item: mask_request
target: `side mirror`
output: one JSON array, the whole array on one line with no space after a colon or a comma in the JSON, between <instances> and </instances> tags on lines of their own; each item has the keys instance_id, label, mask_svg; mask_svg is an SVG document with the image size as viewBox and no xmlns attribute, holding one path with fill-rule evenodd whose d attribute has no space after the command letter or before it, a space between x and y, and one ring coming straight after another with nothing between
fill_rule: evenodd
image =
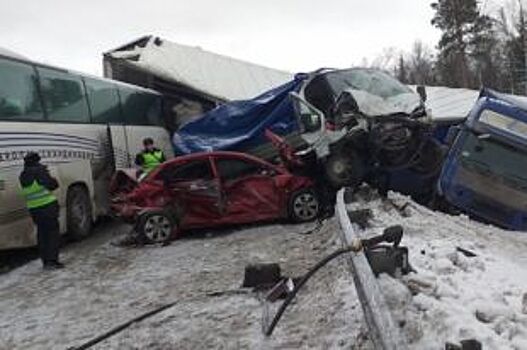
<instances>
[{"instance_id":1,"label":"side mirror","mask_svg":"<svg viewBox=\"0 0 527 350\"><path fill-rule=\"evenodd\" d=\"M323 131L325 119L323 113L310 104L295 92L291 92L290 94L300 127L302 133L312 133L320 131Z\"/></svg>"},{"instance_id":2,"label":"side mirror","mask_svg":"<svg viewBox=\"0 0 527 350\"><path fill-rule=\"evenodd\" d=\"M418 85L416 89L416 90L420 97L423 103L427 101L427 96L426 89L424 85Z\"/></svg>"}]
</instances>

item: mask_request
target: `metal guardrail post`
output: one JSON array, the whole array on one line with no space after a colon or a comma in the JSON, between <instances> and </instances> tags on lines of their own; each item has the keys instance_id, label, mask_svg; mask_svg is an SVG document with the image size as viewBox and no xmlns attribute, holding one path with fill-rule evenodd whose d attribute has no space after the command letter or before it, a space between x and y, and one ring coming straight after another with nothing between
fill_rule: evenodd
<instances>
[{"instance_id":1,"label":"metal guardrail post","mask_svg":"<svg viewBox=\"0 0 527 350\"><path fill-rule=\"evenodd\" d=\"M400 333L387 306L386 302L374 275L364 253L359 253L345 254L347 259L361 305L365 316L366 322L370 332L369 336L374 345L375 349L382 350L400 350L408 348L406 341ZM341 229L341 234L344 245L350 245L354 240L362 238L354 228L349 218L344 199L344 189L339 191L337 198L337 213Z\"/></svg>"}]
</instances>

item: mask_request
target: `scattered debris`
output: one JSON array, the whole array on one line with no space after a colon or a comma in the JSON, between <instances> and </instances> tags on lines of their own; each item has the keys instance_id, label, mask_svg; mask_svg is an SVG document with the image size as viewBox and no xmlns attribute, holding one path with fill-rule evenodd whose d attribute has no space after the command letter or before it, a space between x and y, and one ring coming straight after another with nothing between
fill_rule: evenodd
<instances>
[{"instance_id":1,"label":"scattered debris","mask_svg":"<svg viewBox=\"0 0 527 350\"><path fill-rule=\"evenodd\" d=\"M348 216L351 222L356 224L362 229L363 229L369 226L369 222L373 217L373 212L369 209L357 209L359 210L354 210L348 211Z\"/></svg>"},{"instance_id":2,"label":"scattered debris","mask_svg":"<svg viewBox=\"0 0 527 350\"><path fill-rule=\"evenodd\" d=\"M464 350L482 350L482 343L475 339L468 339L466 340L462 340L461 343L461 349Z\"/></svg>"},{"instance_id":3,"label":"scattered debris","mask_svg":"<svg viewBox=\"0 0 527 350\"><path fill-rule=\"evenodd\" d=\"M460 247L456 247L456 249L457 251L462 253L465 256L470 258L474 257L478 257L476 256L478 255L471 251Z\"/></svg>"},{"instance_id":4,"label":"scattered debris","mask_svg":"<svg viewBox=\"0 0 527 350\"><path fill-rule=\"evenodd\" d=\"M279 282L266 294L265 299L270 302L275 302L276 300L284 298L294 290L295 286L295 282L290 278L284 278Z\"/></svg>"},{"instance_id":5,"label":"scattered debris","mask_svg":"<svg viewBox=\"0 0 527 350\"><path fill-rule=\"evenodd\" d=\"M282 277L281 274L281 270L279 264L275 263L270 263L266 264L253 264L245 266L245 272L242 287L262 289L260 288L268 288L272 286L281 281Z\"/></svg>"}]
</instances>

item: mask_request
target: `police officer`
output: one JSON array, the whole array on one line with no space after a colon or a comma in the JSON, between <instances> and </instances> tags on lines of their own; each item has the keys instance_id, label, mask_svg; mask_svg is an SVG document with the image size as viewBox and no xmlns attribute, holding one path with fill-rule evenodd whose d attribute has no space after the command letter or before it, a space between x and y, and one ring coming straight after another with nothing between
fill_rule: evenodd
<instances>
[{"instance_id":1,"label":"police officer","mask_svg":"<svg viewBox=\"0 0 527 350\"><path fill-rule=\"evenodd\" d=\"M58 217L59 215L59 207L57 198L51 193L59 187L57 180L50 176L48 168L40 163L40 157L38 153L30 152L24 158L24 168L19 178L22 189L22 193L25 198L27 207L37 228L37 235L39 252L43 265L44 269L57 269L65 267L59 260L59 250L60 238Z\"/></svg>"},{"instance_id":2,"label":"police officer","mask_svg":"<svg viewBox=\"0 0 527 350\"><path fill-rule=\"evenodd\" d=\"M166 160L164 153L160 150L154 146L154 142L152 138L146 138L143 140L144 150L138 154L137 154L135 162L138 166L140 166L144 176L149 173Z\"/></svg>"}]
</instances>

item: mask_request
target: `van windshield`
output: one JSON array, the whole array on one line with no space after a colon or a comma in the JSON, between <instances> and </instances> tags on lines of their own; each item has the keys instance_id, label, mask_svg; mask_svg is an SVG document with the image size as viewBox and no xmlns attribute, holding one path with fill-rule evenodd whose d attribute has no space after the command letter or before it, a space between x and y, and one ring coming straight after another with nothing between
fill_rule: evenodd
<instances>
[{"instance_id":1,"label":"van windshield","mask_svg":"<svg viewBox=\"0 0 527 350\"><path fill-rule=\"evenodd\" d=\"M397 80L382 71L370 69L350 69L350 70L334 71L326 74L326 78L329 85L333 91L335 96L339 96L344 91L348 89L360 90L365 91L373 95L381 97L385 99L388 98L404 94L413 93L409 88Z\"/></svg>"},{"instance_id":2,"label":"van windshield","mask_svg":"<svg viewBox=\"0 0 527 350\"><path fill-rule=\"evenodd\" d=\"M484 176L494 178L508 187L527 192L527 152L502 143L492 138L479 139L474 133L470 132L463 146L461 154L461 165L468 170ZM470 184L475 187L478 184Z\"/></svg>"}]
</instances>

